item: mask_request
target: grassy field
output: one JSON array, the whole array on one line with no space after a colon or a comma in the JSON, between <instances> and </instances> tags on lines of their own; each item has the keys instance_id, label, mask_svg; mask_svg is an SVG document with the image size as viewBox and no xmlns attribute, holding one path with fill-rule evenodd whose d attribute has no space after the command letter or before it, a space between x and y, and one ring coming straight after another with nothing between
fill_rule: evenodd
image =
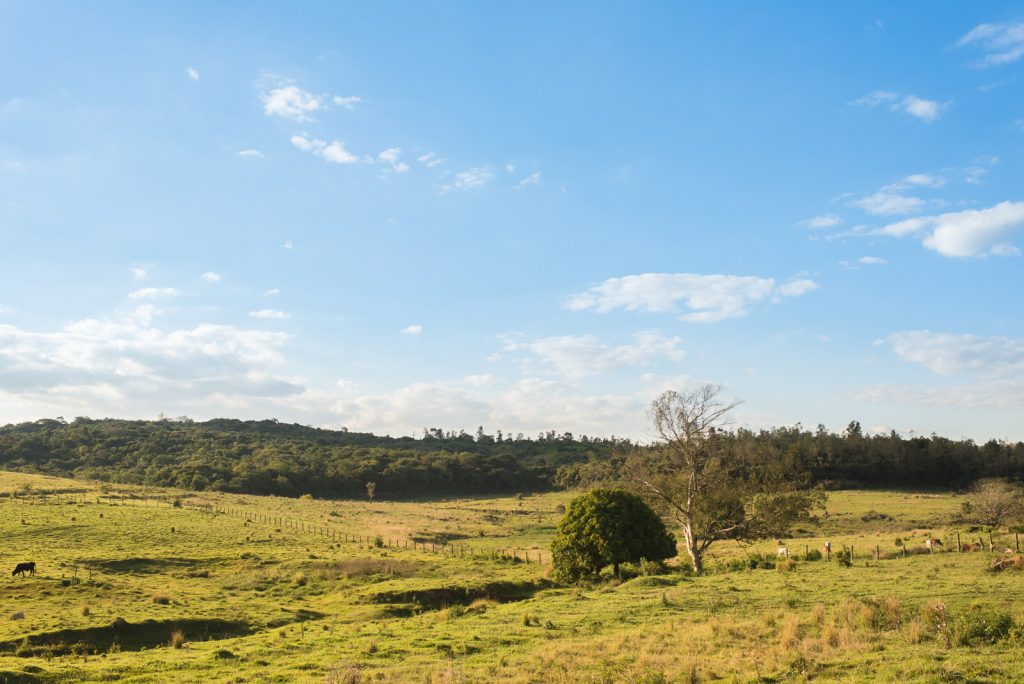
<instances>
[{"instance_id":1,"label":"grassy field","mask_svg":"<svg viewBox=\"0 0 1024 684\"><path fill-rule=\"evenodd\" d=\"M784 541L794 558L830 539L834 551L852 545L856 554L852 567L812 560L770 569L725 570L756 553L775 556L775 540L749 548L727 543L713 549L713 574L696 579L677 571L581 588L556 586L548 579L547 546L569 494L406 503L317 501L92 486L88 483L0 472L0 558L5 563L0 588L0 682L100 681L177 682L563 682L820 681L1024 681L1024 611L1021 607L1024 571L988 572L994 553L919 553L928 534L945 539L947 549L979 535L949 524L962 500L951 493L889 492L832 492L819 525ZM32 560L39 566L34 578L7 575L17 562ZM1013 547L1012 534L996 541Z\"/></svg>"}]
</instances>

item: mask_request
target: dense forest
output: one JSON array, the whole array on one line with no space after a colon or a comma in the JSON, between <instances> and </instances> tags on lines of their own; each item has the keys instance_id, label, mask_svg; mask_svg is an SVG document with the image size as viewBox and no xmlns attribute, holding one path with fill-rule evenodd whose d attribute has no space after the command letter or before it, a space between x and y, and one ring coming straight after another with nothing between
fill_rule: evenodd
<instances>
[{"instance_id":1,"label":"dense forest","mask_svg":"<svg viewBox=\"0 0 1024 684\"><path fill-rule=\"evenodd\" d=\"M373 481L377 497L393 499L448 495L525 492L577 486L616 479L622 455L630 449L645 448L622 439L586 437L552 431L535 436L455 432L425 428L421 437L391 437L267 421L212 420L198 423L187 419L144 421L77 418L73 421L45 420L0 427L0 468L104 481L259 494L345 498L366 496L366 484ZM962 487L982 477L1024 478L1024 443L956 441L937 436L904 438L896 434L866 435L854 421L840 434L798 426L759 431L740 430L721 434L718 447L735 459L778 462L788 473L805 473L808 482L834 487Z\"/></svg>"}]
</instances>

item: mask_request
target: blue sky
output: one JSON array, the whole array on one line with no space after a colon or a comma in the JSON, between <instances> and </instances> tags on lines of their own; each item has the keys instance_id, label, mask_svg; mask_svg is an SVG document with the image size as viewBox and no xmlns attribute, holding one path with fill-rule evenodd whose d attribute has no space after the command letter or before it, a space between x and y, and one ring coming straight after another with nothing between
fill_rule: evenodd
<instances>
[{"instance_id":1,"label":"blue sky","mask_svg":"<svg viewBox=\"0 0 1024 684\"><path fill-rule=\"evenodd\" d=\"M748 3L257 3L0 3L0 423L60 416L265 418L394 434L418 434L423 427L650 437L645 408L659 392L711 381L742 402L735 422L752 428L801 422L839 430L854 418L871 430L1024 440L1024 270L1024 4Z\"/></svg>"}]
</instances>

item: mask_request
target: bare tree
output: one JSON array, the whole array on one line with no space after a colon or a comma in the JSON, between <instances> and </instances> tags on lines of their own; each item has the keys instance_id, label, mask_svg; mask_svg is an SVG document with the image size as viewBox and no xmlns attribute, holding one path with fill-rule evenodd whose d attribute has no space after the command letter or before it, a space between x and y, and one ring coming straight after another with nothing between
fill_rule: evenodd
<instances>
[{"instance_id":1,"label":"bare tree","mask_svg":"<svg viewBox=\"0 0 1024 684\"><path fill-rule=\"evenodd\" d=\"M782 535L794 522L811 518L811 512L825 500L822 493L800 487L803 483L774 464L739 459L731 450L726 431L729 414L739 403L721 399L721 387L705 385L687 392L667 391L652 402L649 416L659 439L652 449L635 451L629 459L629 472L632 480L666 516L674 518L682 529L687 552L697 574L703 573L703 555L714 542L727 539L749 541Z\"/></svg>"},{"instance_id":2,"label":"bare tree","mask_svg":"<svg viewBox=\"0 0 1024 684\"><path fill-rule=\"evenodd\" d=\"M1021 491L1004 480L998 479L984 479L976 482L970 487L966 500L962 505L962 519L968 522L983 526L991 530L1002 527L1020 518L1024 513Z\"/></svg>"}]
</instances>

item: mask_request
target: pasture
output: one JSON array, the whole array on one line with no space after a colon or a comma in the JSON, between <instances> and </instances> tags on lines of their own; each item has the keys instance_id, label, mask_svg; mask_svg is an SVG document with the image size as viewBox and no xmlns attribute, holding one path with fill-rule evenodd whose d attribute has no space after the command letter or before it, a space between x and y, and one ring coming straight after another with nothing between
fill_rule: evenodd
<instances>
[{"instance_id":1,"label":"pasture","mask_svg":"<svg viewBox=\"0 0 1024 684\"><path fill-rule=\"evenodd\" d=\"M794 561L777 563L775 539L751 548L718 544L709 558L712 573L698 579L677 571L584 587L560 587L549 581L547 546L570 493L420 502L317 501L107 486L14 473L0 473L0 682L117 681L152 682L545 682L1020 681L1024 676L1024 571L988 572L995 553L953 553L957 531L967 541L980 535L949 523L962 501L955 493L834 491L818 525L784 541ZM835 551L853 546L853 565L801 560L806 550L819 549L827 538ZM17 562L35 561L36 576L10 576ZM928 536L944 539L944 552L920 553ZM997 540L997 546L1015 545L1011 533Z\"/></svg>"}]
</instances>

